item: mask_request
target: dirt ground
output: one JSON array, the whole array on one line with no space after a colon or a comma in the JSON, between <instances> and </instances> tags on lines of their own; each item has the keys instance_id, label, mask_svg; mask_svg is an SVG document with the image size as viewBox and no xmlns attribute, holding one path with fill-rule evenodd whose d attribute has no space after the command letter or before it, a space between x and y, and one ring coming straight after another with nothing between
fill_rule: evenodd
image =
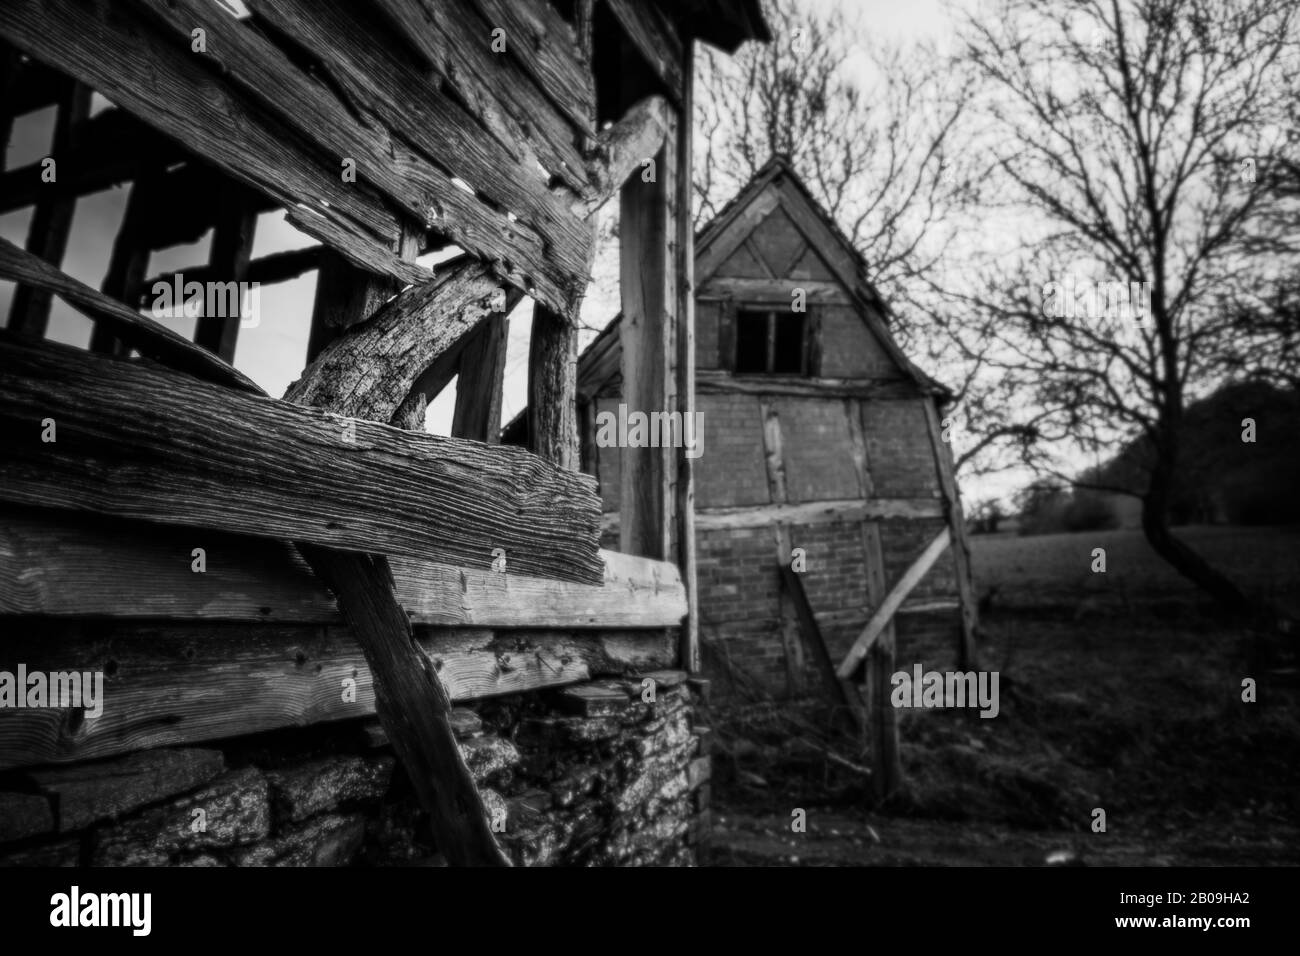
<instances>
[{"instance_id":1,"label":"dirt ground","mask_svg":"<svg viewBox=\"0 0 1300 956\"><path fill-rule=\"evenodd\" d=\"M1221 619L1195 593L1180 587L1095 589L1069 602L1065 589L1040 580L1031 594L988 610L982 619L981 666L999 672L1001 711L993 720L955 709L897 710L904 786L884 804L872 807L860 743L847 734L816 738L860 769L849 768L802 742L809 727L825 730L830 718L815 707L799 713L785 705L754 707L735 719L711 714L718 736L713 784L714 830L708 863L728 865L1300 865L1300 684L1290 649L1266 644ZM1284 581L1300 558L1300 534L1267 530L1251 561L1270 548L1277 580L1260 581L1273 595L1297 593ZM1028 563L1039 574L1051 561L1036 562L1033 551L1078 550L1085 540L1036 541L1000 543L1002 559ZM951 646L899 646L898 665L955 670ZM994 564L976 539L977 587L982 571L1005 586L1018 580L1012 568ZM1257 681L1257 702L1242 702L1242 679ZM1234 550L1251 548L1249 535L1220 536ZM1096 808L1106 810L1106 832L1092 831ZM805 810L806 833L791 832L796 810ZM1140 545L1120 540L1119 553L1142 554Z\"/></svg>"}]
</instances>

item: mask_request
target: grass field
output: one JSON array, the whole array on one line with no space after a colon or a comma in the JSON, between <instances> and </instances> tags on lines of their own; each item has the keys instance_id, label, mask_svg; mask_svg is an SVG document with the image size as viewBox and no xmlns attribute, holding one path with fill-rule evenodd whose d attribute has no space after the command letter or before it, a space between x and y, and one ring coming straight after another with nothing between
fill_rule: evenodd
<instances>
[{"instance_id":1,"label":"grass field","mask_svg":"<svg viewBox=\"0 0 1300 956\"><path fill-rule=\"evenodd\" d=\"M1262 664L1254 637L1207 610L1200 596L1160 564L1135 532L976 539L972 550L980 593L998 588L982 622L981 667L1000 673L1001 713L991 721L956 709L898 710L905 783L894 799L868 811L862 776L797 751L775 736L758 751L768 759L785 752L784 771L768 763L740 764L731 784L721 766L717 863L828 864L1043 864L1051 854L1089 864L1300 865L1300 692L1292 672L1273 658ZM1293 601L1300 582L1300 533L1295 529L1205 529L1184 531L1193 546L1231 570L1253 592ZM955 668L950 640L898 646L897 667ZM808 809L808 833L789 832L792 807ZM1107 574L1089 571L1094 546L1107 548ZM1257 703L1242 702L1242 678L1257 680ZM1106 833L1092 832L1093 810L1106 810Z\"/></svg>"}]
</instances>

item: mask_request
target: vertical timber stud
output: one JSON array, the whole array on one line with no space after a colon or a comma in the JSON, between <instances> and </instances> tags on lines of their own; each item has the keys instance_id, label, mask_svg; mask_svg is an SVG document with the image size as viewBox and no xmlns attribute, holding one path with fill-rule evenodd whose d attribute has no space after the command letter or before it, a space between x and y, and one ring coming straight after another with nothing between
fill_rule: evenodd
<instances>
[{"instance_id":1,"label":"vertical timber stud","mask_svg":"<svg viewBox=\"0 0 1300 956\"><path fill-rule=\"evenodd\" d=\"M492 444L500 443L502 393L508 335L508 317L504 314L494 314L483 321L463 349L460 359L451 435Z\"/></svg>"},{"instance_id":2,"label":"vertical timber stud","mask_svg":"<svg viewBox=\"0 0 1300 956\"><path fill-rule=\"evenodd\" d=\"M36 205L29 228L27 251L56 266L61 265L71 228L76 200L72 193L63 194L57 179L59 171L56 166L54 182L44 184L48 192ZM59 100L50 155L67 162L84 121L88 118L91 100L91 89L80 82L69 81ZM37 338L45 336L52 303L52 293L20 283L15 289L11 305L8 327L11 331ZM63 176L73 175L75 170L63 169Z\"/></svg>"},{"instance_id":3,"label":"vertical timber stud","mask_svg":"<svg viewBox=\"0 0 1300 956\"><path fill-rule=\"evenodd\" d=\"M978 622L978 613L971 574L971 559L950 444L942 440L942 433L935 399L927 395L924 400L928 429L946 516L951 535L960 607L960 635L958 651L959 667L963 670L973 670L978 668L975 638Z\"/></svg>"},{"instance_id":4,"label":"vertical timber stud","mask_svg":"<svg viewBox=\"0 0 1300 956\"><path fill-rule=\"evenodd\" d=\"M205 296L204 313L197 321L195 343L212 352L229 364L233 364L244 299L242 284L246 281L253 244L257 216L245 191L228 181L220 192L209 262L212 281L224 283L235 282L237 309L234 315L206 314L211 305L225 306L217 312L230 312L228 296Z\"/></svg>"},{"instance_id":5,"label":"vertical timber stud","mask_svg":"<svg viewBox=\"0 0 1300 956\"><path fill-rule=\"evenodd\" d=\"M895 631L892 619L870 649L866 663L866 684L869 714L874 794L878 801L889 797L902 781L896 713L891 702L892 685L891 680L895 665ZM867 573L868 596L874 613L885 599L887 592L884 574L883 552L878 522L864 521L863 531Z\"/></svg>"},{"instance_id":6,"label":"vertical timber stud","mask_svg":"<svg viewBox=\"0 0 1300 956\"><path fill-rule=\"evenodd\" d=\"M683 83L681 112L677 122L678 143L677 194L677 268L678 274L677 395L684 431L688 420L693 420L696 404L695 371L696 366L694 257L692 204L693 166L694 39L688 30L683 30ZM684 447L678 450L677 494L676 511L681 572L687 599L687 614L680 633L680 665L692 675L700 670L698 593L695 531L693 462ZM707 447L702 428L694 437L700 449Z\"/></svg>"},{"instance_id":7,"label":"vertical timber stud","mask_svg":"<svg viewBox=\"0 0 1300 956\"><path fill-rule=\"evenodd\" d=\"M577 331L574 323L538 303L534 306L529 359L528 434L530 450L564 470L579 470L579 456L576 399Z\"/></svg>"},{"instance_id":8,"label":"vertical timber stud","mask_svg":"<svg viewBox=\"0 0 1300 956\"><path fill-rule=\"evenodd\" d=\"M674 338L677 309L677 263L674 259L678 117L671 113L663 146L655 157L646 157L620 191L620 283L623 317L621 326L623 397L629 413L654 414L676 409L673 367L676 361ZM621 488L620 551L670 561L673 535L671 487L676 484L674 449L663 447L630 447L621 449ZM648 78L624 71L624 104L629 105L643 89ZM629 46L623 62L633 63L637 59Z\"/></svg>"},{"instance_id":9,"label":"vertical timber stud","mask_svg":"<svg viewBox=\"0 0 1300 956\"><path fill-rule=\"evenodd\" d=\"M101 288L107 296L132 305L139 301L150 258L149 224L155 212L162 171L151 168L141 171L131 187L120 227L114 242L106 275ZM94 352L120 355L126 352L125 345L112 334L104 323L96 322L89 343L90 351Z\"/></svg>"}]
</instances>

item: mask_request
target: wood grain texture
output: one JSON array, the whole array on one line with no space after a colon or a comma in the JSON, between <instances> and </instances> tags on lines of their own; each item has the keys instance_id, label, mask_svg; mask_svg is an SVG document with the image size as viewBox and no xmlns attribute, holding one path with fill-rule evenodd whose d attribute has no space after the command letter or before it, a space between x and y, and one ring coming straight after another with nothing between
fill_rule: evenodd
<instances>
[{"instance_id":1,"label":"wood grain texture","mask_svg":"<svg viewBox=\"0 0 1300 956\"><path fill-rule=\"evenodd\" d=\"M289 210L291 220L312 235L337 247L360 265L408 281L424 279L426 271L402 262L391 253L398 231L397 219L376 190L363 182L343 183L338 160L315 152L297 138L285 135L284 121L244 95L233 82L211 69L198 69L188 43L177 43L163 27L108 0L13 0L0 7L0 34L29 55L58 66L145 122L175 138L231 176L273 196Z\"/></svg>"},{"instance_id":2,"label":"wood grain texture","mask_svg":"<svg viewBox=\"0 0 1300 956\"><path fill-rule=\"evenodd\" d=\"M837 670L838 675L843 678L851 677L858 665L890 622L896 612L937 559L949 546L952 532L946 526L927 546L908 568L876 608L869 621L848 651Z\"/></svg>"},{"instance_id":3,"label":"wood grain texture","mask_svg":"<svg viewBox=\"0 0 1300 956\"><path fill-rule=\"evenodd\" d=\"M508 340L508 317L503 313L490 316L479 324L460 354L456 394L451 431L452 436L495 444L500 442L502 399Z\"/></svg>"},{"instance_id":4,"label":"wood grain texture","mask_svg":"<svg viewBox=\"0 0 1300 956\"><path fill-rule=\"evenodd\" d=\"M19 504L61 508L416 557L471 567L490 567L492 548L506 548L517 571L598 585L603 573L597 554L599 503L591 478L561 471L520 449L408 433L232 391L142 363L96 357L51 344L41 349L3 341L0 354L8 372L0 384L0 432L6 445L0 464L0 499ZM42 420L57 422L57 442L41 442Z\"/></svg>"},{"instance_id":5,"label":"wood grain texture","mask_svg":"<svg viewBox=\"0 0 1300 956\"><path fill-rule=\"evenodd\" d=\"M333 597L289 546L282 542L190 528L182 529L41 511L0 509L0 615L336 624L342 623ZM604 581L597 587L513 574L508 555L505 573L461 568L407 558L390 558L398 600L414 624L479 627L636 628L678 626L687 608L679 571L671 564L602 550ZM206 571L194 572L192 551L203 547Z\"/></svg>"},{"instance_id":6,"label":"wood grain texture","mask_svg":"<svg viewBox=\"0 0 1300 956\"><path fill-rule=\"evenodd\" d=\"M94 719L66 708L0 709L0 769L102 758L146 748L183 745L287 727L369 716L376 711L372 674L352 631L346 628L227 625L81 624L33 618L12 620L0 645L0 669L13 671L19 661L31 670L104 672L104 713ZM665 631L610 631L581 635L545 630L511 631L417 628L416 639L420 652L452 700L461 701L671 667L674 653L671 636ZM355 701L344 700L344 680L355 680Z\"/></svg>"},{"instance_id":7,"label":"wood grain texture","mask_svg":"<svg viewBox=\"0 0 1300 956\"><path fill-rule=\"evenodd\" d=\"M365 320L330 342L285 393L285 401L330 410L338 414L388 423L410 394L418 390L431 400L442 387L419 381L438 359L458 348L481 321L494 313L494 304L505 298L507 312L518 293L509 294L487 265L475 259L462 258L440 265L435 281L406 289ZM452 361L443 372L448 381L455 373L455 365Z\"/></svg>"},{"instance_id":8,"label":"wood grain texture","mask_svg":"<svg viewBox=\"0 0 1300 956\"><path fill-rule=\"evenodd\" d=\"M578 329L563 317L541 306L534 308L528 368L528 437L530 450L563 470L578 471L579 453L576 402L576 373L578 349Z\"/></svg>"},{"instance_id":9,"label":"wood grain texture","mask_svg":"<svg viewBox=\"0 0 1300 956\"><path fill-rule=\"evenodd\" d=\"M642 170L645 163L658 155L673 121L671 107L662 96L652 95L636 103L612 126L600 134L588 162L594 190L582 208L589 217L622 188L629 178Z\"/></svg>"}]
</instances>

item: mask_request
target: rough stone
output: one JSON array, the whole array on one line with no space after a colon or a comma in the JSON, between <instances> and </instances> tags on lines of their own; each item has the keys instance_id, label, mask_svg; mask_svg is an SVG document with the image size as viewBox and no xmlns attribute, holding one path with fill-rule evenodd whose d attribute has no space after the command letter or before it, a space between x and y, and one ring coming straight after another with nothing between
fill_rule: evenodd
<instances>
[{"instance_id":1,"label":"rough stone","mask_svg":"<svg viewBox=\"0 0 1300 956\"><path fill-rule=\"evenodd\" d=\"M35 835L53 832L55 825L54 816L49 799L38 794L5 792L0 794L0 842L12 841Z\"/></svg>"},{"instance_id":2,"label":"rough stone","mask_svg":"<svg viewBox=\"0 0 1300 956\"><path fill-rule=\"evenodd\" d=\"M116 759L29 772L28 776L41 790L57 800L59 829L63 831L82 829L101 820L117 818L138 808L189 791L210 781L225 769L222 751L202 748L185 748L144 751Z\"/></svg>"},{"instance_id":3,"label":"rough stone","mask_svg":"<svg viewBox=\"0 0 1300 956\"><path fill-rule=\"evenodd\" d=\"M92 862L97 866L166 865L177 852L251 843L266 837L270 831L269 789L265 776L254 767L225 774L203 789L98 831Z\"/></svg>"},{"instance_id":4,"label":"rough stone","mask_svg":"<svg viewBox=\"0 0 1300 956\"><path fill-rule=\"evenodd\" d=\"M315 819L303 826L278 837L237 853L236 861L239 866L266 866L283 867L302 866L321 867L344 866L351 864L361 850L365 832L365 818L360 814L343 815L331 814Z\"/></svg>"},{"instance_id":5,"label":"rough stone","mask_svg":"<svg viewBox=\"0 0 1300 956\"><path fill-rule=\"evenodd\" d=\"M80 864L81 854L81 840L72 838L15 850L11 849L0 854L0 867L75 867Z\"/></svg>"},{"instance_id":6,"label":"rough stone","mask_svg":"<svg viewBox=\"0 0 1300 956\"><path fill-rule=\"evenodd\" d=\"M520 760L519 752L513 743L503 738L492 736L484 736L466 740L460 743L460 750L475 781L481 786L486 782L495 782L507 779Z\"/></svg>"},{"instance_id":7,"label":"rough stone","mask_svg":"<svg viewBox=\"0 0 1300 956\"><path fill-rule=\"evenodd\" d=\"M295 823L321 812L331 810L348 801L378 800L389 788L395 761L392 757L385 756L369 759L350 756L330 756L297 766L268 773L276 819Z\"/></svg>"}]
</instances>

